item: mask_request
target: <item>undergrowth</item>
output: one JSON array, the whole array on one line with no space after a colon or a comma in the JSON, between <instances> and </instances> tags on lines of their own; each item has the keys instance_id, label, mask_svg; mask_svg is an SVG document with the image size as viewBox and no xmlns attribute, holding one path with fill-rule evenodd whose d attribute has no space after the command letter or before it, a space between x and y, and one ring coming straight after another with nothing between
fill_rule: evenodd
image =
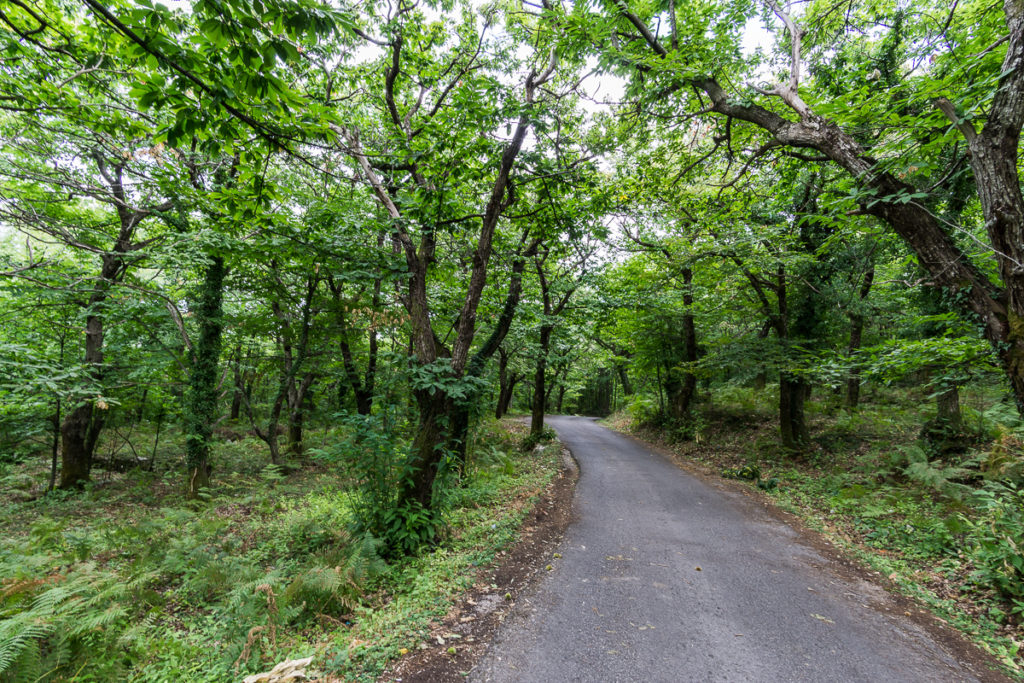
<instances>
[{"instance_id":1,"label":"undergrowth","mask_svg":"<svg viewBox=\"0 0 1024 683\"><path fill-rule=\"evenodd\" d=\"M516 439L492 424L477 436L464 486L455 488L434 548L410 559L384 560L384 542L360 521L366 493L357 486L362 473L337 461L307 462L287 476L261 466L267 456L253 439L218 445L215 460L222 469L217 488L196 502L183 499L177 471L137 470L105 479L79 493L58 493L28 500L12 496L0 508L6 534L0 541L0 681L233 681L287 658L317 655L316 665L342 680L371 680L435 618L444 614L454 593L474 582L474 570L515 538L529 499L544 487L558 467L551 452L520 454ZM44 480L43 472L8 466L0 476ZM350 433L332 435L333 442L354 444Z\"/></svg>"}]
</instances>

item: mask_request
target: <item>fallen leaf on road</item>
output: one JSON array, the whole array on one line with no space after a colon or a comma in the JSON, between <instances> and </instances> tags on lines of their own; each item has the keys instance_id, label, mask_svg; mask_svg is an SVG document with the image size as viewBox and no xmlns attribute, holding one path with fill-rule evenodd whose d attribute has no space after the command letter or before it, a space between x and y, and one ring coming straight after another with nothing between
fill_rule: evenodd
<instances>
[{"instance_id":1,"label":"fallen leaf on road","mask_svg":"<svg viewBox=\"0 0 1024 683\"><path fill-rule=\"evenodd\" d=\"M835 622L828 618L818 614L812 613L811 615L812 617L827 623L830 624L834 624Z\"/></svg>"}]
</instances>

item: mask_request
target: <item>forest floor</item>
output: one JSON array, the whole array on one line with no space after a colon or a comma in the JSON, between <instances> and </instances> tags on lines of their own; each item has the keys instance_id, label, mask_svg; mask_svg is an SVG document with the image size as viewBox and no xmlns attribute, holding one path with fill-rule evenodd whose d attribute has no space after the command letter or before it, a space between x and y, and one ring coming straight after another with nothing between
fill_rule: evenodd
<instances>
[{"instance_id":1,"label":"forest floor","mask_svg":"<svg viewBox=\"0 0 1024 683\"><path fill-rule=\"evenodd\" d=\"M525 428L516 420L486 424L476 437L465 485L455 491L447 513L447 530L437 547L414 558L382 561L373 542L349 534L354 504L343 460L330 455L332 442L344 442L344 433L311 431L310 443L319 447L287 473L266 465L265 448L252 438L215 444L214 488L200 501L186 501L178 465L182 445L173 433L162 437L154 471L97 472L85 491L40 495L48 476L45 457L0 467L0 669L2 680L133 681L166 680L235 681L285 660L314 656L312 673L324 681L376 681L390 665L451 673L468 668L492 629L543 561L547 549L567 523L574 478L556 442L524 453L519 447ZM100 453L112 454L117 446L104 444Z\"/></svg>"},{"instance_id":2,"label":"forest floor","mask_svg":"<svg viewBox=\"0 0 1024 683\"><path fill-rule=\"evenodd\" d=\"M933 469L907 467L923 448L917 438L930 406L924 397L880 393L853 414L834 405L808 404L811 445L798 457L781 449L776 416L764 404L770 393L739 389L727 396L716 395L715 405L702 404L695 438L681 439L663 428L640 425L625 412L610 417L605 424L659 445L687 469L746 488L749 494L795 515L854 559L877 581L927 607L940 621L954 626L999 660L1011 677L1024 681L1024 621L1018 605L993 588L985 566L969 548L984 551L985 542L1000 539L976 539L970 531L989 522L969 503L973 488L981 485L978 463L1020 448L1014 436L992 426L992 414L1002 408L982 393L965 400L965 422L976 438L973 448L954 457L963 467L932 460ZM760 476L746 483L736 476L749 466ZM1014 558L996 555L991 562L1004 570ZM1014 542L1012 529L1003 541L1012 555ZM994 542L990 547L994 554L1001 549Z\"/></svg>"}]
</instances>

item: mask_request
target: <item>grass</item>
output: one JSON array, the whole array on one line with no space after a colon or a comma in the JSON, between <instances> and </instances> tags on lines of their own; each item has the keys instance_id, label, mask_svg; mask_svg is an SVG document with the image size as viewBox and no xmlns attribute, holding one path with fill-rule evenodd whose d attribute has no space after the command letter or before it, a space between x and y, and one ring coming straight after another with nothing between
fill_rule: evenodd
<instances>
[{"instance_id":1,"label":"grass","mask_svg":"<svg viewBox=\"0 0 1024 683\"><path fill-rule=\"evenodd\" d=\"M288 476L267 466L264 445L252 439L218 444L214 454L216 489L199 502L183 498L178 437L165 434L155 470L102 474L82 492L59 492L31 500L31 492L45 485L47 473L42 459L0 469L0 485L14 483L0 505L4 534L0 542L0 681L233 681L283 660L314 655L314 665L336 680L371 681L404 649L413 649L434 620L446 614L459 592L474 583L478 569L518 537L520 521L559 468L556 449L521 454L511 427L490 424L478 434L465 487L457 488L448 511L446 531L435 548L416 557L384 563L378 541L350 533L353 512L352 479L337 463L304 462ZM322 445L345 436L328 430L309 439Z\"/></svg>"},{"instance_id":2,"label":"grass","mask_svg":"<svg viewBox=\"0 0 1024 683\"><path fill-rule=\"evenodd\" d=\"M683 458L715 474L728 475L746 466L758 468L762 484L775 480L768 494L783 508L793 512L902 591L919 600L995 656L1011 676L1024 681L1024 555L1016 543L1024 536L1024 497L1016 487L1024 458L1019 420L985 386L965 391L965 420L974 445L965 452L941 456L917 441L921 426L929 417L930 401L910 390L880 389L856 411L845 411L831 394L807 404L811 442L803 454L787 453L780 445L772 391L730 387L706 399L697 419L699 427L693 440L673 441L669 430L644 428L622 413L611 418L612 426L668 445Z\"/></svg>"}]
</instances>

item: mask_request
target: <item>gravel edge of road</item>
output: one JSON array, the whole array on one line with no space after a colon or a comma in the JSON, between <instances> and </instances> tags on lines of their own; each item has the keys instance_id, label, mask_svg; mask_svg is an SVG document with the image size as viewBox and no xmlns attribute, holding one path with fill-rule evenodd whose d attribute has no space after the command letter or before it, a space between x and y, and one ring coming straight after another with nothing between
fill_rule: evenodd
<instances>
[{"instance_id":1,"label":"gravel edge of road","mask_svg":"<svg viewBox=\"0 0 1024 683\"><path fill-rule=\"evenodd\" d=\"M574 493L580 470L569 449L562 445L560 451L561 461L558 473L523 521L520 538L495 564L481 569L473 587L467 591L431 633L429 649L411 653L389 666L378 681L400 681L404 683L434 683L463 680L487 651L494 635L506 618L514 612L519 599L538 584L551 562L551 556L574 517ZM444 635L453 633L460 637L447 640ZM455 647L455 654L449 654L448 647Z\"/></svg>"}]
</instances>

